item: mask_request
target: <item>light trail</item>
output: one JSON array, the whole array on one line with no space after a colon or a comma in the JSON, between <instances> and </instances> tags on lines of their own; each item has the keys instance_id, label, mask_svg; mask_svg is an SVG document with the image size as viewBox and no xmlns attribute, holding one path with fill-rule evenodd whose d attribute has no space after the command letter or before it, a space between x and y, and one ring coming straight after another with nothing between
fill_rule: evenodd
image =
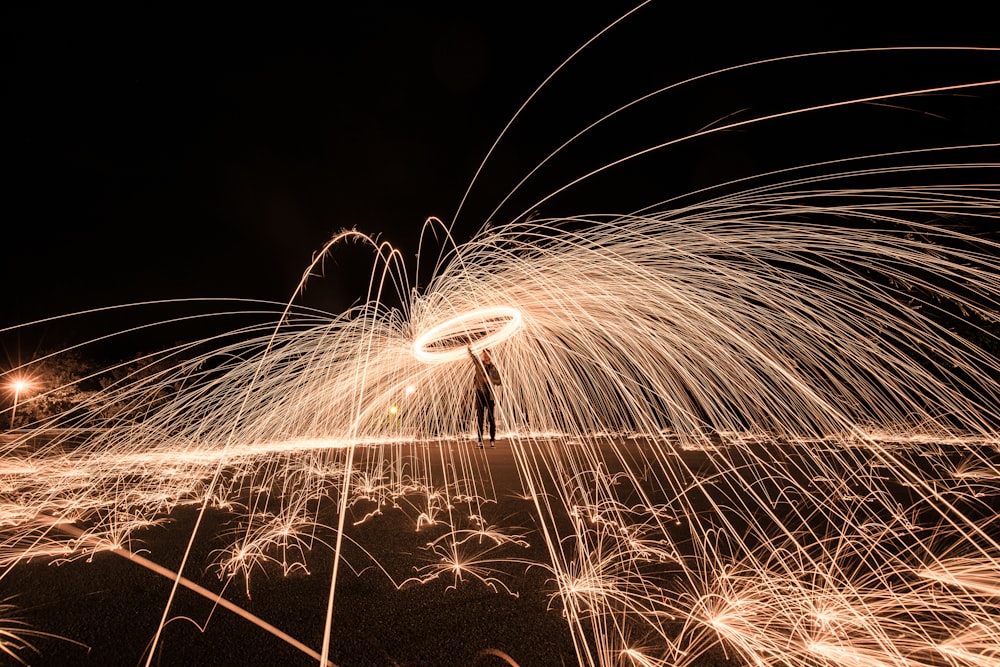
<instances>
[{"instance_id":1,"label":"light trail","mask_svg":"<svg viewBox=\"0 0 1000 667\"><path fill-rule=\"evenodd\" d=\"M218 593L213 592L142 556L114 543L102 543L94 541L100 539L89 535L75 526L61 522L52 522L52 526L61 532L80 538L85 542L93 542L97 550L105 550L120 556L170 580L178 580L182 586L200 595L213 603L234 613L313 658L319 660L320 654L269 623L228 600ZM337 667L331 662L326 662L330 667Z\"/></svg>"},{"instance_id":2,"label":"light trail","mask_svg":"<svg viewBox=\"0 0 1000 667\"><path fill-rule=\"evenodd\" d=\"M463 314L434 326L428 331L419 335L413 345L413 353L415 358L427 364L454 362L467 357L466 344L472 347L474 353L490 348L505 341L515 334L522 326L522 318L520 312L513 307L497 306Z\"/></svg>"},{"instance_id":3,"label":"light trail","mask_svg":"<svg viewBox=\"0 0 1000 667\"><path fill-rule=\"evenodd\" d=\"M395 585L477 586L515 596L517 576L533 564L545 568L552 581L551 610L565 616L578 664L699 666L721 655L743 665L910 667L995 665L1000 654L1000 534L995 509L1000 493L1000 248L992 232L1000 220L999 147L987 140L813 162L615 213L496 221L465 243L444 246L430 281L415 290L400 252L352 229L333 238L308 267L297 295L344 242L361 240L374 254L367 293L355 309L325 318L289 303L272 324L213 339L213 350L182 361L177 349L165 353L66 412L5 440L0 453L0 580L10 584L31 559L60 563L106 550L124 555L258 622L191 578L194 532L180 570L172 573L137 553L138 530L154 529L183 506L233 517L206 569L249 596L259 572L329 577L322 651L283 638L324 663L337 636L333 603L343 564L356 571L375 565ZM471 449L471 373L466 347L491 349L504 381L497 389L498 431L516 466L518 489L499 488L491 459ZM605 166L619 166L710 133L837 113L875 101L912 103L911 91L987 90L996 80L915 86L898 93L850 95L721 125L610 159ZM403 513L412 529L429 535L409 574L396 579L350 532L391 512ZM512 492L535 512L536 532L501 524L494 505ZM21 419L49 395L44 391L17 401ZM730 75L786 63L780 59L716 73ZM600 167L565 179L572 186L604 174ZM523 554L535 541L545 561L532 564ZM514 664L515 656L490 648L484 652ZM975 49L966 54L996 60L997 52ZM317 573L318 553L334 559ZM158 636L172 612L166 601ZM70 536L52 529L73 523Z\"/></svg>"}]
</instances>

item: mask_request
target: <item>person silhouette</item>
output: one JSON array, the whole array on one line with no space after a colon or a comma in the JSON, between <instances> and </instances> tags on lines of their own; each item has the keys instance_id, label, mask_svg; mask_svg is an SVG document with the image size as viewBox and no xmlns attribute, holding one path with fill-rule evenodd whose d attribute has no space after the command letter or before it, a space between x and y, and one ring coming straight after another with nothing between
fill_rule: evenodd
<instances>
[{"instance_id":1,"label":"person silhouette","mask_svg":"<svg viewBox=\"0 0 1000 667\"><path fill-rule=\"evenodd\" d=\"M496 376L496 371L491 359L489 351L484 349L479 358L472 352L470 344L467 349L473 362L474 370L473 384L478 442L480 448L484 448L483 439L483 425L484 419L488 421L490 442L491 448L495 447L496 424L495 419L495 398L491 379Z\"/></svg>"}]
</instances>

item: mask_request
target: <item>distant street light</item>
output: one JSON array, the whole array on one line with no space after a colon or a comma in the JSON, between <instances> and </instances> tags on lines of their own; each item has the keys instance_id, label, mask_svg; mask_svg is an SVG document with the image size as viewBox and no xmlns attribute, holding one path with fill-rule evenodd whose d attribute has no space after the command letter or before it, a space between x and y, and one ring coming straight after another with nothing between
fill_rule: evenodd
<instances>
[{"instance_id":1,"label":"distant street light","mask_svg":"<svg viewBox=\"0 0 1000 667\"><path fill-rule=\"evenodd\" d=\"M11 417L10 428L13 429L14 425L15 417L19 399L21 392L30 389L32 383L22 378L18 378L13 380L12 380L8 386L14 393L13 405Z\"/></svg>"}]
</instances>

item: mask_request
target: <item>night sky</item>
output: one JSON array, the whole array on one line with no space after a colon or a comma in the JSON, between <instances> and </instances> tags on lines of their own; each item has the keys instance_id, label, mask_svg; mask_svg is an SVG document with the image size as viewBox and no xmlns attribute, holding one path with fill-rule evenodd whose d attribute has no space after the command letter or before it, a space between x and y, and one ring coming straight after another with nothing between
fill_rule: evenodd
<instances>
[{"instance_id":1,"label":"night sky","mask_svg":"<svg viewBox=\"0 0 1000 667\"><path fill-rule=\"evenodd\" d=\"M5 9L2 22L4 107L3 140L4 295L0 327L82 309L146 300L197 297L245 297L286 302L312 256L336 230L353 226L413 252L423 219L433 214L450 222L481 160L503 127L531 91L575 48L634 4L626 3L505 2L461 3L371 3L366 10L314 12L239 9L180 12L164 5L115 13L93 10ZM488 165L455 226L460 241L469 237L511 188L547 153L587 122L634 97L681 78L759 58L823 49L910 44L1000 46L993 21L949 3L928 14L858 11L841 4L792 15L750 6L734 12L710 6L701 11L656 1L581 57L528 110ZM778 98L808 97L817 80L838 75L822 70L805 86L789 71L774 79L691 90L591 141L548 169L498 215L497 222L519 215L544 194L626 147L688 133L738 109L765 110ZM592 187L545 204L544 215L600 210L627 212L643 202L637 190L653 184L668 195L773 166L774 155L794 152L770 139L740 137L676 149L660 167L654 183L627 176L609 188ZM311 305L338 311L360 297L356 278L371 261L358 249L341 253ZM36 329L2 339L8 358L26 354L11 347L37 347ZM613 192L621 201L601 199L599 192ZM45 329L49 343L61 335Z\"/></svg>"}]
</instances>

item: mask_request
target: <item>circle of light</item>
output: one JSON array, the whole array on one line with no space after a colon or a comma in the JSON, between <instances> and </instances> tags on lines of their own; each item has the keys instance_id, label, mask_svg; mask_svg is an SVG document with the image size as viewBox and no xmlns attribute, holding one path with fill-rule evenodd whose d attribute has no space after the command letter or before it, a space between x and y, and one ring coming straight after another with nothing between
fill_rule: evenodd
<instances>
[{"instance_id":1,"label":"circle of light","mask_svg":"<svg viewBox=\"0 0 1000 667\"><path fill-rule=\"evenodd\" d=\"M459 360L466 356L467 352L464 346L449 347L441 350L429 350L427 346L439 338L465 333L472 329L482 326L484 320L507 318L507 322L501 327L477 340L472 344L474 351L485 349L504 341L513 336L523 325L522 315L516 308L505 306L498 306L468 312L438 324L418 337L413 344L412 352L415 358L427 364L436 364Z\"/></svg>"}]
</instances>

